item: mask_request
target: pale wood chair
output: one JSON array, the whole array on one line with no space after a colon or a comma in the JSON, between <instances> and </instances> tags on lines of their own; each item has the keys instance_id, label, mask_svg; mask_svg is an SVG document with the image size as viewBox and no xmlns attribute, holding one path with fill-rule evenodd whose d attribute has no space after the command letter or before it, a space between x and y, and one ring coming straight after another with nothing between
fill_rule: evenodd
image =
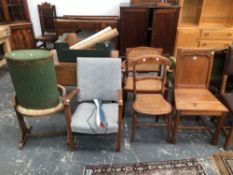
<instances>
[{"instance_id":1,"label":"pale wood chair","mask_svg":"<svg viewBox=\"0 0 233 175\"><path fill-rule=\"evenodd\" d=\"M146 54L137 57L136 56L134 60L132 60L131 64L133 68L133 89L134 95L135 101L134 99L133 107L134 113L132 121L132 129L131 142L135 141L134 140L136 128L138 124L138 120L137 119L140 115L138 114L145 114L150 116L151 117L155 117L162 116L164 117L166 122L164 123L157 123L154 119L153 121L155 122L151 123L144 123L141 125L150 126L166 126L167 128L167 137L169 141L171 134L172 119L171 116L172 108L170 104L168 103L164 97L164 93L166 89L165 84L166 86L167 76L167 71L171 64L170 60L164 57L159 55L150 54ZM136 68L139 65L143 65L154 65L155 69L158 65L158 67L163 67L162 70L161 75L151 76L142 76L138 75L138 72ZM138 86L140 81L144 81L146 80L157 83L158 79L161 83L161 88L148 91L148 92L144 91L143 93L137 90L137 86ZM137 77L136 75L137 72Z\"/></svg>"},{"instance_id":2,"label":"pale wood chair","mask_svg":"<svg viewBox=\"0 0 233 175\"><path fill-rule=\"evenodd\" d=\"M173 133L172 137L171 142L175 144L176 142L176 135L178 130L190 129L191 130L207 130L211 132L212 136L212 144L216 144L224 121L225 116L228 111L226 107L212 94L208 91L211 73L212 69L213 59L214 52L209 49L192 49L184 48L182 49L178 49L177 61L176 70L174 91L175 101L176 115ZM180 125L181 115L183 118L189 118L189 116L195 116L199 118L202 125L196 126L188 126ZM204 122L201 117L204 115L214 117L216 117L218 120L217 126L213 134L210 129L207 125L204 125Z\"/></svg>"},{"instance_id":3,"label":"pale wood chair","mask_svg":"<svg viewBox=\"0 0 233 175\"><path fill-rule=\"evenodd\" d=\"M233 45L229 47L227 53L225 60L225 62L223 74L223 79L221 87L221 96L220 98L222 102L226 105L229 110L231 118L233 117L233 93L231 92L225 92L227 84L228 78L233 75ZM229 133L228 133L224 147L224 149L228 149L230 146L232 142L233 138L233 120L231 126L223 127L230 129Z\"/></svg>"}]
</instances>

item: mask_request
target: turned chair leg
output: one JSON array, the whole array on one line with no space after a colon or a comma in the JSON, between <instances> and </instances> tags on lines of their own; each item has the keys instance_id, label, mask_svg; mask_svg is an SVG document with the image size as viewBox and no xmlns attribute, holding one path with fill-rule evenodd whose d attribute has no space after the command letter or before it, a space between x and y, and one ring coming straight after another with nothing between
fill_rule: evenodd
<instances>
[{"instance_id":1,"label":"turned chair leg","mask_svg":"<svg viewBox=\"0 0 233 175\"><path fill-rule=\"evenodd\" d=\"M172 118L171 114L168 114L167 117L167 141L170 142L172 131L172 120L171 116Z\"/></svg>"},{"instance_id":2,"label":"turned chair leg","mask_svg":"<svg viewBox=\"0 0 233 175\"><path fill-rule=\"evenodd\" d=\"M134 142L135 135L137 124L137 120L136 113L135 111L133 116L132 123L132 129L131 138L131 142Z\"/></svg>"},{"instance_id":3,"label":"turned chair leg","mask_svg":"<svg viewBox=\"0 0 233 175\"><path fill-rule=\"evenodd\" d=\"M180 119L180 115L178 114L176 114L176 117L174 127L173 134L171 139L171 143L174 144L176 143L176 136L179 126Z\"/></svg>"}]
</instances>

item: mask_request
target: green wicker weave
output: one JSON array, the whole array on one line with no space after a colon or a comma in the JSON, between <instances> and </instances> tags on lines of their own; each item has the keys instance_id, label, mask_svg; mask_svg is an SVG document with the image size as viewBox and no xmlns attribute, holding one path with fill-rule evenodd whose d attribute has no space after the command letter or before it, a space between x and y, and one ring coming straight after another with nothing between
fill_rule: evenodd
<instances>
[{"instance_id":1,"label":"green wicker weave","mask_svg":"<svg viewBox=\"0 0 233 175\"><path fill-rule=\"evenodd\" d=\"M59 100L59 94L57 86L56 75L51 53L49 51L41 50L20 50L16 51L13 51L5 55L8 64L11 77L13 83L17 98L18 102L22 107L30 109L43 109L52 108L58 105L60 101Z\"/></svg>"}]
</instances>

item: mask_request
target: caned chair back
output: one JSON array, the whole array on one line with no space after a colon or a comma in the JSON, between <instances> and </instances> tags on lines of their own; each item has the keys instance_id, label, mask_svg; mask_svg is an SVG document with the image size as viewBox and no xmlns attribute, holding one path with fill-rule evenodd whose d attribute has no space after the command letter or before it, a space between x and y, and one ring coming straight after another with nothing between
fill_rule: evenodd
<instances>
[{"instance_id":1,"label":"caned chair back","mask_svg":"<svg viewBox=\"0 0 233 175\"><path fill-rule=\"evenodd\" d=\"M162 88L158 90L145 91L145 93L149 93L158 92L164 93L165 87L165 85L167 81L167 71L170 66L171 66L171 62L168 58L158 55L150 54L146 54L134 58L131 63L130 65L133 67L133 87L134 95L136 95L137 83L136 83L137 81L148 80L161 80L162 82ZM136 68L138 65L142 65L140 64L147 65L148 65L156 68L157 66L163 68L160 70L162 70L160 74L154 75L141 76L137 75L136 77L136 73L139 73ZM152 81L151 81L152 83L154 82Z\"/></svg>"},{"instance_id":2,"label":"caned chair back","mask_svg":"<svg viewBox=\"0 0 233 175\"><path fill-rule=\"evenodd\" d=\"M92 100L95 98L101 98L102 100L117 101L117 96L116 91L120 89L121 89L121 59L117 58L88 58L84 57L86 58L78 58L77 61L77 79L78 87L80 90L80 92L78 96L78 101L83 101Z\"/></svg>"},{"instance_id":3,"label":"caned chair back","mask_svg":"<svg viewBox=\"0 0 233 175\"><path fill-rule=\"evenodd\" d=\"M126 51L127 64L126 69L128 71L132 71L132 66L130 66L131 61L135 59L137 57L142 55L147 54L162 55L163 49L161 48L145 47L135 47L131 48L127 48ZM146 71L144 72L152 70L157 71L159 71L159 67L157 65L156 69L152 68L148 65L141 64L137 66L137 70L141 71L143 71L141 72Z\"/></svg>"},{"instance_id":4,"label":"caned chair back","mask_svg":"<svg viewBox=\"0 0 233 175\"><path fill-rule=\"evenodd\" d=\"M208 88L210 80L213 62L213 58L214 52L210 49L202 49L198 48L196 49L180 48L179 50L178 48L177 61L176 69L175 82L175 88Z\"/></svg>"}]
</instances>

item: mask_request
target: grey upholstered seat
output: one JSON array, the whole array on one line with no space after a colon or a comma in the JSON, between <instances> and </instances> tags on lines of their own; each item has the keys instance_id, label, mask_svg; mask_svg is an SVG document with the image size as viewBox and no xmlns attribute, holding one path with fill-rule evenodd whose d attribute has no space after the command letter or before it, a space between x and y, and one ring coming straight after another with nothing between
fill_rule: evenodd
<instances>
[{"instance_id":1,"label":"grey upholstered seat","mask_svg":"<svg viewBox=\"0 0 233 175\"><path fill-rule=\"evenodd\" d=\"M78 96L78 102L86 101L90 101L90 103L81 103L77 108L73 115L72 114L71 125L72 131L75 132L91 134L103 134L116 133L118 130L118 112L117 95L116 91L121 89L121 60L116 58L77 58L77 76L78 88L80 88L80 92ZM94 98L99 98L103 100L110 102L108 103L104 103L102 107L106 117L107 123L107 128L105 129L99 128L96 123L96 111L94 103L91 103Z\"/></svg>"},{"instance_id":2,"label":"grey upholstered seat","mask_svg":"<svg viewBox=\"0 0 233 175\"><path fill-rule=\"evenodd\" d=\"M94 104L92 103L81 103L78 107L74 113L72 117L71 127L73 132L83 133L92 134L105 134L116 133L118 129L118 105L117 103L113 103L103 104L102 108L106 116L107 124L107 128L105 129L97 127L96 122L96 117L95 119L96 113L96 108Z\"/></svg>"}]
</instances>

